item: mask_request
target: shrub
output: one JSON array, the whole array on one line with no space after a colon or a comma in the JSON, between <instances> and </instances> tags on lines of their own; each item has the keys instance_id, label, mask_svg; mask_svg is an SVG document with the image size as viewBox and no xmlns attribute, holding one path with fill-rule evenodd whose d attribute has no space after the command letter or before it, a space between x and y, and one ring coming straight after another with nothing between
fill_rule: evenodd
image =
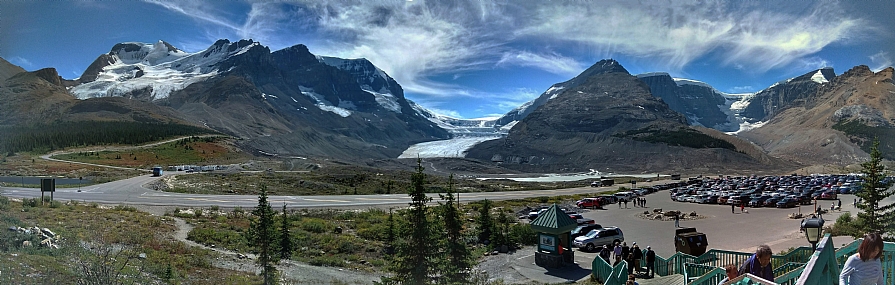
<instances>
[{"instance_id":1,"label":"shrub","mask_svg":"<svg viewBox=\"0 0 895 285\"><path fill-rule=\"evenodd\" d=\"M836 221L832 226L828 226L825 230L833 236L850 236L858 238L864 235L864 233L860 231L860 226L861 222L860 219L851 216L850 213L846 212L839 216Z\"/></svg>"},{"instance_id":2,"label":"shrub","mask_svg":"<svg viewBox=\"0 0 895 285\"><path fill-rule=\"evenodd\" d=\"M509 240L514 243L518 243L524 245L531 245L536 244L537 240L536 234L529 224L514 224L510 227L509 234Z\"/></svg>"},{"instance_id":3,"label":"shrub","mask_svg":"<svg viewBox=\"0 0 895 285\"><path fill-rule=\"evenodd\" d=\"M4 196L0 196L0 211L4 211L9 209L9 200L8 198Z\"/></svg>"},{"instance_id":4,"label":"shrub","mask_svg":"<svg viewBox=\"0 0 895 285\"><path fill-rule=\"evenodd\" d=\"M136 212L137 210L135 207L126 205L120 205L120 204L116 206L115 205L114 210L119 211Z\"/></svg>"},{"instance_id":5,"label":"shrub","mask_svg":"<svg viewBox=\"0 0 895 285\"><path fill-rule=\"evenodd\" d=\"M321 219L317 218L309 218L301 220L301 228L306 231L314 233L322 233L327 232L328 227L325 221Z\"/></svg>"}]
</instances>

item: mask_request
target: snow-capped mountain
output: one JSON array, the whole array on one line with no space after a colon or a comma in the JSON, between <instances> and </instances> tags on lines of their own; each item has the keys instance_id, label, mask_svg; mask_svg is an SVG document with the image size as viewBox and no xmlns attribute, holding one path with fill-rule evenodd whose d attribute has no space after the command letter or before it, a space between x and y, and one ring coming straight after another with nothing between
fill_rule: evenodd
<instances>
[{"instance_id":1,"label":"snow-capped mountain","mask_svg":"<svg viewBox=\"0 0 895 285\"><path fill-rule=\"evenodd\" d=\"M99 97L128 97L150 101L167 98L172 92L181 90L194 83L206 80L220 73L218 64L228 58L242 54L260 44L250 41L242 41L231 43L226 40L219 40L206 50L191 54L183 52L163 41L159 41L153 44L129 42L116 44L109 53L99 57L91 67L98 64L101 68L94 74L90 68L77 80L82 84L71 87L69 91L79 99Z\"/></svg>"},{"instance_id":2,"label":"snow-capped mountain","mask_svg":"<svg viewBox=\"0 0 895 285\"><path fill-rule=\"evenodd\" d=\"M515 108L497 120L495 124L506 131L508 131L529 114L552 99L554 99L568 89L576 87L584 83L590 76L607 73L621 71L625 69L615 60L610 59L598 62L587 69L577 76L567 81L555 84L549 88L537 98L525 103L519 107Z\"/></svg>"},{"instance_id":3,"label":"snow-capped mountain","mask_svg":"<svg viewBox=\"0 0 895 285\"><path fill-rule=\"evenodd\" d=\"M124 97L172 107L194 122L245 139L247 146L267 153L356 159L365 157L394 158L410 145L419 142L451 138L450 134L417 112L405 98L401 86L384 72L365 59L344 59L314 55L302 44L271 52L267 47L251 40L230 41L222 38L206 49L195 53L186 53L163 41L152 43L120 43L96 59L80 78L63 82L71 94L80 99L99 97Z\"/></svg>"}]
</instances>

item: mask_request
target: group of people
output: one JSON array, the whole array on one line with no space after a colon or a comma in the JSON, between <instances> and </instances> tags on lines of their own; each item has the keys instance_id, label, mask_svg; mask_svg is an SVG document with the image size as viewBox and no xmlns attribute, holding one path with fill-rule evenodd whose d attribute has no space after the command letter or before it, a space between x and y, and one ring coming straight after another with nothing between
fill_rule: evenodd
<instances>
[{"instance_id":1,"label":"group of people","mask_svg":"<svg viewBox=\"0 0 895 285\"><path fill-rule=\"evenodd\" d=\"M635 197L631 202L633 203L635 208L639 206L640 207L645 208L646 206L646 198L644 197ZM620 199L618 201L619 208L621 208L623 203L624 203L625 208L628 208L628 200Z\"/></svg>"},{"instance_id":2,"label":"group of people","mask_svg":"<svg viewBox=\"0 0 895 285\"><path fill-rule=\"evenodd\" d=\"M615 261L611 265L615 266L623 260L628 263L628 271L629 275L644 273L652 277L655 273L655 262L656 254L648 245L645 252L634 242L630 248L626 242L616 242L612 250L605 244L598 255L608 263L610 263L610 258L614 256ZM641 260L645 260L646 266L646 271L644 272L640 266Z\"/></svg>"},{"instance_id":3,"label":"group of people","mask_svg":"<svg viewBox=\"0 0 895 285\"><path fill-rule=\"evenodd\" d=\"M850 256L845 263L839 275L839 285L884 285L882 265L880 259L882 256L884 246L882 236L878 233L870 233L865 235L863 240L856 253ZM755 253L751 256L739 267L733 264L725 266L727 277L722 280L719 284L723 284L741 275L748 273L766 280L773 282L775 278L771 264L772 251L768 245L760 245L757 249Z\"/></svg>"}]
</instances>

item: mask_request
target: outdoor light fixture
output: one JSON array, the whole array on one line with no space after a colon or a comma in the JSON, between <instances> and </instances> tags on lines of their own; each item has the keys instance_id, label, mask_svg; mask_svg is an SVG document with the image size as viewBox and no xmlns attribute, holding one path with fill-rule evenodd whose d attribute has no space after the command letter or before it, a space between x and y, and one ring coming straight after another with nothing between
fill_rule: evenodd
<instances>
[{"instance_id":1,"label":"outdoor light fixture","mask_svg":"<svg viewBox=\"0 0 895 285\"><path fill-rule=\"evenodd\" d=\"M816 249L816 245L822 237L824 220L819 218L810 218L803 220L802 225L808 241L812 245L812 249Z\"/></svg>"}]
</instances>

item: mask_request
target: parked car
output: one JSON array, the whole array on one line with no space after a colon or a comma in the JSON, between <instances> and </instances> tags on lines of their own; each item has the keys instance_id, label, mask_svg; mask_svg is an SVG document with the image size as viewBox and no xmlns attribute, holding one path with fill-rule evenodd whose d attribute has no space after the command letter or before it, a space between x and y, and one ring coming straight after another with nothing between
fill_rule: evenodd
<instances>
[{"instance_id":1,"label":"parked car","mask_svg":"<svg viewBox=\"0 0 895 285\"><path fill-rule=\"evenodd\" d=\"M600 208L601 206L600 201L599 203L600 198L585 198L576 202L577 207L580 208Z\"/></svg>"},{"instance_id":2,"label":"parked car","mask_svg":"<svg viewBox=\"0 0 895 285\"><path fill-rule=\"evenodd\" d=\"M580 236L574 239L573 245L586 251L594 251L598 246L607 245L613 245L617 242L624 242L624 236L621 229L617 227L608 227L592 231L583 236Z\"/></svg>"},{"instance_id":3,"label":"parked car","mask_svg":"<svg viewBox=\"0 0 895 285\"><path fill-rule=\"evenodd\" d=\"M793 200L789 198L784 198L782 199L776 203L776 207L779 208L787 208L794 207L797 205L796 201Z\"/></svg>"},{"instance_id":4,"label":"parked car","mask_svg":"<svg viewBox=\"0 0 895 285\"><path fill-rule=\"evenodd\" d=\"M766 200L765 199L764 206L769 207L775 207L777 202L781 201L779 197L773 197Z\"/></svg>"},{"instance_id":5,"label":"parked car","mask_svg":"<svg viewBox=\"0 0 895 285\"><path fill-rule=\"evenodd\" d=\"M533 211L528 214L528 219L532 220L536 219L539 215L547 210L548 209L541 209L537 211Z\"/></svg>"},{"instance_id":6,"label":"parked car","mask_svg":"<svg viewBox=\"0 0 895 285\"><path fill-rule=\"evenodd\" d=\"M837 195L835 191L826 191L828 192L823 192L819 198L820 199L833 199L833 200L837 199Z\"/></svg>"},{"instance_id":7,"label":"parked car","mask_svg":"<svg viewBox=\"0 0 895 285\"><path fill-rule=\"evenodd\" d=\"M583 216L581 214L574 212L566 212L567 215L569 215L569 217L576 220L579 219L583 219Z\"/></svg>"},{"instance_id":8,"label":"parked car","mask_svg":"<svg viewBox=\"0 0 895 285\"><path fill-rule=\"evenodd\" d=\"M585 225L591 224L595 224L595 222L593 219L583 218L582 219L578 219L576 220L578 225L580 226Z\"/></svg>"},{"instance_id":9,"label":"parked car","mask_svg":"<svg viewBox=\"0 0 895 285\"><path fill-rule=\"evenodd\" d=\"M729 197L730 196L724 195L723 195L719 197L717 203L720 204L727 204Z\"/></svg>"},{"instance_id":10,"label":"parked car","mask_svg":"<svg viewBox=\"0 0 895 285\"><path fill-rule=\"evenodd\" d=\"M755 198L750 200L747 205L750 207L759 207L763 206L764 199L760 198Z\"/></svg>"},{"instance_id":11,"label":"parked car","mask_svg":"<svg viewBox=\"0 0 895 285\"><path fill-rule=\"evenodd\" d=\"M618 192L614 194L618 199L618 200L625 201L631 201L635 196L635 194L631 192L623 191L625 192Z\"/></svg>"},{"instance_id":12,"label":"parked car","mask_svg":"<svg viewBox=\"0 0 895 285\"><path fill-rule=\"evenodd\" d=\"M601 229L602 227L601 225L597 224L587 224L585 225L580 225L576 228L571 231L571 237L573 240L576 238L580 236L586 235L588 233L593 230Z\"/></svg>"}]
</instances>

